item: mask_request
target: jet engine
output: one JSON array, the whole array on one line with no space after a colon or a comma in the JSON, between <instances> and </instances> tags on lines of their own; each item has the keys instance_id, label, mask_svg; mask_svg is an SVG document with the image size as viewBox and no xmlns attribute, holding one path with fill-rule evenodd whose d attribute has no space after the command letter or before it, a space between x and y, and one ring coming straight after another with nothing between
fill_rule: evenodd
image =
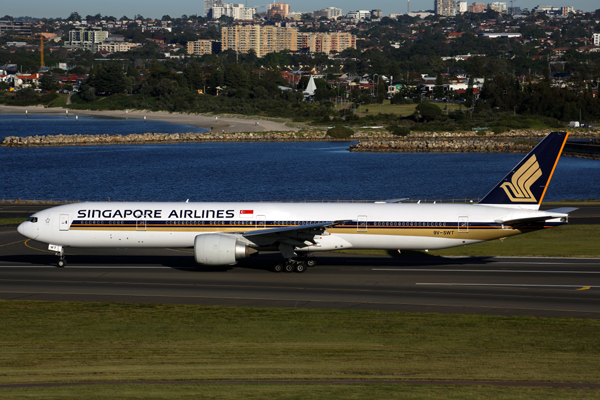
<instances>
[{"instance_id":1,"label":"jet engine","mask_svg":"<svg viewBox=\"0 0 600 400\"><path fill-rule=\"evenodd\" d=\"M245 258L258 253L255 249L240 241L238 236L221 233L212 233L208 234L202 234L195 237L194 244L194 253L196 262L200 264L219 266L236 264L238 259Z\"/></svg>"}]
</instances>

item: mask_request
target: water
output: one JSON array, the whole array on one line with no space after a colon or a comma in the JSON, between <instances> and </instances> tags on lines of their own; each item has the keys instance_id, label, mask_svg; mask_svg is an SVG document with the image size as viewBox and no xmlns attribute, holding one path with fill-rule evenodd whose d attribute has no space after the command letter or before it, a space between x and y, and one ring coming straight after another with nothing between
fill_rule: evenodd
<instances>
[{"instance_id":1,"label":"water","mask_svg":"<svg viewBox=\"0 0 600 400\"><path fill-rule=\"evenodd\" d=\"M208 129L186 125L174 124L158 121L147 120L145 124L143 119L130 119L85 117L79 116L76 120L74 110L67 116L31 114L27 117L24 115L0 114L0 140L7 136L16 136L20 137L40 135L56 135L60 134L67 135L79 134L94 135L102 135L106 134L117 135L139 134L152 132L159 133L202 133Z\"/></svg>"},{"instance_id":2,"label":"water","mask_svg":"<svg viewBox=\"0 0 600 400\"><path fill-rule=\"evenodd\" d=\"M388 153L351 153L347 151L350 143L330 142L304 143L184 143L180 144L23 148L0 148L0 199L77 200L183 201L217 201L370 199L375 200L399 198L426 199L483 197L524 156L519 154ZM0 136L17 136L59 134L123 134L154 132L167 133L202 132L203 128L152 121L80 117L78 123L73 116L21 115L0 114ZM600 198L600 161L563 157L559 162L545 200Z\"/></svg>"},{"instance_id":3,"label":"water","mask_svg":"<svg viewBox=\"0 0 600 400\"><path fill-rule=\"evenodd\" d=\"M519 162L523 155L517 154L391 153L351 153L347 151L349 143L331 142L311 142L307 143L185 143L181 144L24 148L0 148L0 199L27 199L165 201L214 201L375 199L410 198L417 199L482 197ZM559 162L544 200L600 198L600 161L563 157Z\"/></svg>"}]
</instances>

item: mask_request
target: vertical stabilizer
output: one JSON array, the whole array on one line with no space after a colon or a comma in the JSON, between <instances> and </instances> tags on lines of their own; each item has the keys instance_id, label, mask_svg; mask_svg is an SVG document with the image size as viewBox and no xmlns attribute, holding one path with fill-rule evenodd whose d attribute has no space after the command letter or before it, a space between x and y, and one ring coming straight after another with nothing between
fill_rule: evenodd
<instances>
[{"instance_id":1,"label":"vertical stabilizer","mask_svg":"<svg viewBox=\"0 0 600 400\"><path fill-rule=\"evenodd\" d=\"M545 138L526 156L520 162L508 175L481 200L479 204L500 205L512 205L535 209L539 208L565 144L568 136L568 132L552 132Z\"/></svg>"}]
</instances>

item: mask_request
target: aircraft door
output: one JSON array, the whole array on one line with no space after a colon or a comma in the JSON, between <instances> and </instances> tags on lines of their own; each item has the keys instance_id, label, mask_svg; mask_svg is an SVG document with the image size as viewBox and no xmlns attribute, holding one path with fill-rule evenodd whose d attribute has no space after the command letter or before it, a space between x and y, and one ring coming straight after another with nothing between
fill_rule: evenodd
<instances>
[{"instance_id":1,"label":"aircraft door","mask_svg":"<svg viewBox=\"0 0 600 400\"><path fill-rule=\"evenodd\" d=\"M67 214L60 214L59 221L59 230L62 231L68 231L70 226L70 216Z\"/></svg>"},{"instance_id":2,"label":"aircraft door","mask_svg":"<svg viewBox=\"0 0 600 400\"><path fill-rule=\"evenodd\" d=\"M458 232L461 233L468 233L469 229L469 225L468 216L459 216L458 225Z\"/></svg>"},{"instance_id":3,"label":"aircraft door","mask_svg":"<svg viewBox=\"0 0 600 400\"><path fill-rule=\"evenodd\" d=\"M136 230L139 231L146 231L146 227L147 225L145 220L136 220Z\"/></svg>"},{"instance_id":4,"label":"aircraft door","mask_svg":"<svg viewBox=\"0 0 600 400\"><path fill-rule=\"evenodd\" d=\"M359 215L357 221L357 231L360 232L367 232L367 216L365 215Z\"/></svg>"}]
</instances>

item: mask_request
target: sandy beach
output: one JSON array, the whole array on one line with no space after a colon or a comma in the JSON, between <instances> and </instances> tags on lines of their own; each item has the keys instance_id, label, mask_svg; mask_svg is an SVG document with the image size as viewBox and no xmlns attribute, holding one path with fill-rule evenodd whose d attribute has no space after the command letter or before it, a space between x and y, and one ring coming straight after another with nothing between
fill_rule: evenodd
<instances>
[{"instance_id":1,"label":"sandy beach","mask_svg":"<svg viewBox=\"0 0 600 400\"><path fill-rule=\"evenodd\" d=\"M69 116L105 117L110 118L123 118L142 119L145 117L149 120L155 120L170 123L188 125L199 127L211 128L215 131L232 132L254 132L277 131L298 131L298 129L289 127L282 123L250 117L246 118L238 118L218 116L211 116L199 114L173 113L161 111L157 112L133 110L114 111L104 111L78 110L68 109ZM45 108L42 106L31 106L21 107L0 105L0 113L7 114L26 114L26 110L29 115L43 114L50 115L65 115L67 110L61 107L51 108Z\"/></svg>"}]
</instances>

